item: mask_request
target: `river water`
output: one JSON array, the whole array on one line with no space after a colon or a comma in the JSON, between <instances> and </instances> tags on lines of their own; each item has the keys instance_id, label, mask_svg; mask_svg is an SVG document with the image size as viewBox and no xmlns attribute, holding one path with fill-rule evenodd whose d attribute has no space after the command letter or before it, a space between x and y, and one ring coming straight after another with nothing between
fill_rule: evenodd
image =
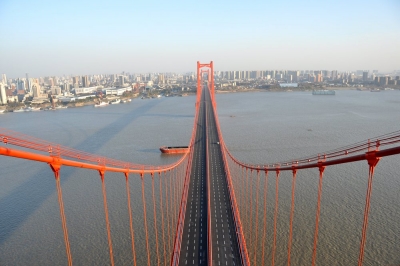
<instances>
[{"instance_id":1,"label":"river water","mask_svg":"<svg viewBox=\"0 0 400 266\"><path fill-rule=\"evenodd\" d=\"M398 130L400 122L400 91L384 91L377 93L354 91L338 91L335 96L312 96L310 92L272 93L263 92L220 94L216 95L221 126L226 144L237 158L248 163L263 164L319 153ZM195 96L143 100L137 99L128 104L112 105L102 108L87 107L41 112L0 114L0 126L15 131L88 152L126 161L143 164L168 164L179 157L162 156L157 148L164 145L186 145L190 138L193 125ZM61 265L66 263L66 259L53 174L48 165L0 156L0 265ZM318 265L353 265L357 262L368 171L366 161L342 166L331 166L325 171L317 258ZM63 167L61 173L64 202L74 265L107 265L109 260L102 205L101 184L97 172ZM400 192L400 162L399 155L381 159L377 167L374 181L364 265L400 265ZM292 254L292 265L309 265L311 260L318 178L318 170L298 171ZM126 211L125 180L123 175L107 174L106 180L116 265L130 265L131 257ZM280 205L276 264L281 265L286 264L287 244L287 229L290 207L290 173L283 173L280 182ZM133 198L134 223L139 227L142 212L141 201ZM136 241L139 251L139 266L145 263L143 236L139 231ZM140 194L140 183L132 183L132 194ZM273 202L273 194L269 193L268 203Z\"/></svg>"}]
</instances>

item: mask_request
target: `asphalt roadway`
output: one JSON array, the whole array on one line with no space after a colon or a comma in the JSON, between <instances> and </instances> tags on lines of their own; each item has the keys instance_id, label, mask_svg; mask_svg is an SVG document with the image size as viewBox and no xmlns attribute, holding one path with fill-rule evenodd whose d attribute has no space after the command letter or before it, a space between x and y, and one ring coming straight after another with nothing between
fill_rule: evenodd
<instances>
[{"instance_id":1,"label":"asphalt roadway","mask_svg":"<svg viewBox=\"0 0 400 266\"><path fill-rule=\"evenodd\" d=\"M200 106L194 149L187 203L181 247L179 265L208 265L207 260L207 202L206 179L206 141L205 110L205 104L202 99ZM202 98L204 97L204 92Z\"/></svg>"},{"instance_id":2,"label":"asphalt roadway","mask_svg":"<svg viewBox=\"0 0 400 266\"><path fill-rule=\"evenodd\" d=\"M204 88L202 95L199 113L190 182L180 254L179 265L208 265L209 248L208 245L208 213L210 214L211 220L210 248L213 265L241 265L238 243L233 218L222 154L217 132L216 123L212 109L210 96L208 89ZM208 192L210 197L209 205L211 209L208 209ZM208 151L209 158L207 158L207 147Z\"/></svg>"}]
</instances>

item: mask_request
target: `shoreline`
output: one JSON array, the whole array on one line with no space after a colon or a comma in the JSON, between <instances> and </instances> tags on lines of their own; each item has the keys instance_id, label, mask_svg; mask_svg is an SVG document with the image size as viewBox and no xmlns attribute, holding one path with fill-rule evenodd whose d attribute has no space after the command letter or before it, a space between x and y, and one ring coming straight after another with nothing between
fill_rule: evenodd
<instances>
[{"instance_id":1,"label":"shoreline","mask_svg":"<svg viewBox=\"0 0 400 266\"><path fill-rule=\"evenodd\" d=\"M72 108L77 108L87 106L94 106L94 105L99 103L99 99L95 99L91 100L81 101L65 103L58 102L55 104L56 108L53 108L51 103L49 102L44 103L40 104L24 105L26 104L21 103L17 106L2 106L5 108L0 108L0 114L1 113L10 113L15 112L16 109L18 113L19 112L44 111L53 111L61 109ZM103 102L107 102L108 103L117 98L115 97L111 97L113 98L108 98L100 100ZM126 97L125 97L118 98L122 101L126 101L130 99L134 99L139 97L132 97L134 98ZM29 107L34 108L40 108L41 109L32 110L26 109L28 110L22 110ZM3 109L5 111L1 112Z\"/></svg>"},{"instance_id":2,"label":"shoreline","mask_svg":"<svg viewBox=\"0 0 400 266\"><path fill-rule=\"evenodd\" d=\"M295 88L288 88L260 89L255 89L257 88L250 89L246 89L226 90L215 90L216 93L221 94L228 93L247 92L311 92L314 90L313 89L309 89L299 88L293 87ZM353 87L326 87L322 88L314 88L315 91L316 90L322 90L320 89L327 90L357 90L357 88Z\"/></svg>"},{"instance_id":3,"label":"shoreline","mask_svg":"<svg viewBox=\"0 0 400 266\"><path fill-rule=\"evenodd\" d=\"M281 88L265 89L253 88L247 89L215 90L215 94L239 93L270 92L279 92L283 93L296 92L312 92L314 89L306 88L308 89L295 87L293 88ZM93 105L99 103L99 98L91 100L65 103L57 103L55 110L52 108L52 104L48 102L41 104L34 104L30 107L38 108L42 111L50 111L67 108L76 108ZM0 114L4 114L18 110L17 112L22 112L39 111L39 110L29 110L23 111L21 110L30 106L21 103L17 106L0 106ZM339 91L356 90L360 89L359 87L325 87L321 88L313 88L316 90L330 90ZM175 97L180 97L192 95L196 95L196 92L187 92L185 93L172 96ZM121 97L120 100L122 101L126 101L135 99L139 99L141 97ZM110 102L119 97L111 97L109 98L103 99L100 101L106 102ZM360 91L370 91L370 88L360 88L363 89ZM170 96L164 96L167 97L172 97Z\"/></svg>"}]
</instances>

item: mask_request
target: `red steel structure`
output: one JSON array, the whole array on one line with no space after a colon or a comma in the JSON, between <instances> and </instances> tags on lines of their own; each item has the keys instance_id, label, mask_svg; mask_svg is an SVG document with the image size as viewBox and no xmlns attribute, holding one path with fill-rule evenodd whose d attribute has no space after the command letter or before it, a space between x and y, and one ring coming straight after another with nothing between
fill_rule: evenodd
<instances>
[{"instance_id":1,"label":"red steel structure","mask_svg":"<svg viewBox=\"0 0 400 266\"><path fill-rule=\"evenodd\" d=\"M215 96L213 62L206 64L197 63L197 93L194 126L189 145L189 151L173 164L161 166L140 165L99 156L66 147L5 129L0 127L0 155L31 160L48 164L53 172L55 177L65 248L69 266L73 263L68 234L68 230L60 182L60 168L65 166L77 168L83 168L98 171L101 180L107 239L109 248L110 264L114 265L113 245L109 219L105 182L106 172L118 172L125 175L130 227L130 238L132 250L132 264L137 265L137 256L147 257L147 265L177 265L182 247L181 243L192 163L194 142L202 89L202 83L206 74L217 126L227 179L229 193L241 258L242 265L264 265L269 261L272 266L276 263L276 244L278 236L277 228L279 209L279 180L281 172L288 171L292 172L291 204L289 220L287 256L287 265L291 265L296 179L299 170L314 168L319 171L317 201L312 251L311 266L316 264L323 178L325 169L330 166L361 161L367 161L369 172L359 250L358 265L362 265L367 237L368 221L374 172L378 163L383 157L400 154L400 131L398 131L331 151L293 160L261 165L248 164L236 159L225 144L218 119ZM135 248L135 231L139 229L133 227L129 180L131 175L138 175L142 187L143 227L146 245L146 254L137 254ZM269 172L275 172L275 203L272 228L273 232L272 242L267 243L267 206L268 176ZM151 178L151 188L152 202L146 202L146 188L143 181L147 178ZM153 205L154 224L150 225L147 218L147 204ZM155 246L150 246L149 230L153 231ZM212 265L210 244L209 243L208 264ZM269 244L271 252L270 257L265 253ZM161 217L161 225L157 224L157 217ZM154 196L156 189L160 192L158 197ZM208 231L208 243L212 237ZM157 259L152 261L152 257Z\"/></svg>"}]
</instances>

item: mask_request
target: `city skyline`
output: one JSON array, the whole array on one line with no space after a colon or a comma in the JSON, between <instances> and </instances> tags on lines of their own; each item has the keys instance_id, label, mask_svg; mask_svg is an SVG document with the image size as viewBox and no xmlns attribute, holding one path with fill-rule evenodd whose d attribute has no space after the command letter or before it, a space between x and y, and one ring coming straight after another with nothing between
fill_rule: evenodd
<instances>
[{"instance_id":1,"label":"city skyline","mask_svg":"<svg viewBox=\"0 0 400 266\"><path fill-rule=\"evenodd\" d=\"M33 77L47 76L82 75L129 72L134 73L156 73L175 72L182 73L194 71L196 61L207 62L213 60L218 71L280 69L303 70L325 69L342 71L371 70L377 69L386 73L400 68L400 36L396 33L400 31L400 2L394 0L376 1L310 1L303 3L284 1L269 3L264 1L236 2L220 1L216 3L209 1L186 4L176 1L171 2L151 1L136 3L125 1L104 2L96 1L55 3L50 1L33 1L1 1L0 6L0 31L3 37L0 47L0 72L11 78L24 77L26 72Z\"/></svg>"},{"instance_id":2,"label":"city skyline","mask_svg":"<svg viewBox=\"0 0 400 266\"><path fill-rule=\"evenodd\" d=\"M314 75L318 75L315 73L320 73L325 77L340 75L359 77L366 79L373 77L387 76L394 77L399 76L400 70L394 70L389 73L380 71L376 69L370 70L365 70L361 69L350 71L343 71L323 69L313 69L299 70L287 69L251 70L214 70L215 77L229 75L233 77L239 75L239 77L245 77L245 79L265 79L269 75L279 74L286 75L292 75L293 72L296 76L309 74ZM196 72L191 71L181 72L142 72L136 73L123 71L119 73L106 73L84 74L54 75L32 76L26 72L24 76L12 77L9 76L5 73L1 74L0 79L0 83L8 84L14 82L30 80L39 80L42 84L44 79L52 81L50 82L55 82L55 80L70 80L74 83L80 83L84 84L88 83L87 78L89 77L97 79L99 78L114 77L128 77L142 78L144 79L152 77L169 77L176 78L188 76L196 76Z\"/></svg>"}]
</instances>

